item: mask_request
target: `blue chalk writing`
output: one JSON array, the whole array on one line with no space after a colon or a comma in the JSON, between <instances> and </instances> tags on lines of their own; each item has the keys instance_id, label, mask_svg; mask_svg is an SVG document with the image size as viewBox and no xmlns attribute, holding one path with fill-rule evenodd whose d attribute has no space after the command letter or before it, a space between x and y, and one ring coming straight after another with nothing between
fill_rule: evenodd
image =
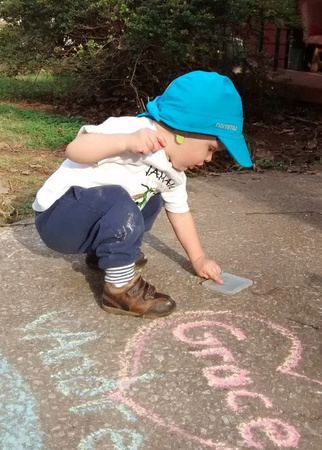
<instances>
[{"instance_id":1,"label":"blue chalk writing","mask_svg":"<svg viewBox=\"0 0 322 450\"><path fill-rule=\"evenodd\" d=\"M94 332L65 333L52 331L46 334L42 334L28 335L22 338L25 340L47 339L54 339L58 341L59 347L54 348L44 352L39 353L40 357L42 358L45 365L56 364L61 362L66 359L84 356L82 352L78 347L86 343L99 338L101 336Z\"/></svg>"},{"instance_id":2,"label":"blue chalk writing","mask_svg":"<svg viewBox=\"0 0 322 450\"><path fill-rule=\"evenodd\" d=\"M137 421L136 417L129 408L122 404L108 399L100 399L93 401L87 402L84 404L79 405L70 408L70 411L76 414L80 415L84 415L89 412L99 412L103 411L107 409L115 409L121 413L125 418L129 422L133 423Z\"/></svg>"},{"instance_id":3,"label":"blue chalk writing","mask_svg":"<svg viewBox=\"0 0 322 450\"><path fill-rule=\"evenodd\" d=\"M108 392L112 389L116 387L117 383L113 380L104 377L94 376L79 376L71 379L67 379L59 381L57 385L58 390L66 396L75 395L83 397L91 397L100 394ZM82 383L85 385L82 387Z\"/></svg>"},{"instance_id":4,"label":"blue chalk writing","mask_svg":"<svg viewBox=\"0 0 322 450\"><path fill-rule=\"evenodd\" d=\"M133 379L117 381L106 377L93 374L95 363L84 351L82 345L98 339L103 335L95 332L72 332L70 326L72 322L64 317L64 312L54 312L43 315L20 329L25 335L21 339L25 341L46 340L53 340L57 342L57 346L38 353L44 365L53 365L62 364L67 360L74 359L78 364L71 368L61 369L50 376L55 382L55 389L66 397L76 396L86 399L85 403L69 408L70 412L80 415L84 415L87 413L100 412L110 409L117 410L130 424L138 420L128 407L120 402L108 398L108 394L118 388L123 383L132 384L138 382L147 382L160 376L154 373L147 373ZM143 435L129 429L112 430L110 427L93 432L82 439L78 447L79 450L93 450L96 442L108 439L115 450L136 450L140 447L143 440ZM94 396L101 396L94 400ZM107 395L102 398L102 393Z\"/></svg>"},{"instance_id":5,"label":"blue chalk writing","mask_svg":"<svg viewBox=\"0 0 322 450\"><path fill-rule=\"evenodd\" d=\"M4 450L12 449L19 450L37 450L43 448L42 441L43 434L40 430L38 422L38 418L35 412L35 402L31 392L18 371L12 367L0 352L0 448Z\"/></svg>"},{"instance_id":6,"label":"blue chalk writing","mask_svg":"<svg viewBox=\"0 0 322 450\"><path fill-rule=\"evenodd\" d=\"M90 358L86 355L82 355L82 358L81 356L82 361L81 365L79 365L70 369L64 369L56 373L51 375L53 379L54 378L61 380L72 378L90 373L90 369L91 369L95 366L95 362Z\"/></svg>"},{"instance_id":7,"label":"blue chalk writing","mask_svg":"<svg viewBox=\"0 0 322 450\"><path fill-rule=\"evenodd\" d=\"M109 428L101 429L94 432L84 438L80 443L77 450L94 450L96 442L100 441L107 436L111 441L115 450L138 450L141 445L143 441L143 437L140 433L127 429L114 430Z\"/></svg>"},{"instance_id":8,"label":"blue chalk writing","mask_svg":"<svg viewBox=\"0 0 322 450\"><path fill-rule=\"evenodd\" d=\"M42 328L41 324L47 324L49 323L54 324L58 324L61 326L62 323L65 323L70 324L71 322L70 318L66 318L62 315L66 312L64 311L56 311L48 313L42 315L36 319L25 326L20 328L21 331L28 331L37 329Z\"/></svg>"}]
</instances>

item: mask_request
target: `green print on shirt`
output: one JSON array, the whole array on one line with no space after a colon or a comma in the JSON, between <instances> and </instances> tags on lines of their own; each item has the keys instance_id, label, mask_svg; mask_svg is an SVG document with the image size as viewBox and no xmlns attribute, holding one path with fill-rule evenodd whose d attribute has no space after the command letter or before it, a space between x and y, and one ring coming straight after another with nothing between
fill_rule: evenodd
<instances>
[{"instance_id":1,"label":"green print on shirt","mask_svg":"<svg viewBox=\"0 0 322 450\"><path fill-rule=\"evenodd\" d=\"M149 198L148 199L148 194L151 193L155 192L155 190L154 188L150 188L146 185L142 184L142 186L146 187L147 189L143 194L142 200L138 201L134 201L141 210L145 205L147 202Z\"/></svg>"}]
</instances>

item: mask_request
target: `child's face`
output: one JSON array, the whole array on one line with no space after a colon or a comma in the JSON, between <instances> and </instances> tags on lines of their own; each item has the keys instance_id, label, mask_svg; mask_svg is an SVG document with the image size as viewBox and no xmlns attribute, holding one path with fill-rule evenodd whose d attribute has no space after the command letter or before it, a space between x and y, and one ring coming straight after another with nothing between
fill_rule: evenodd
<instances>
[{"instance_id":1,"label":"child's face","mask_svg":"<svg viewBox=\"0 0 322 450\"><path fill-rule=\"evenodd\" d=\"M172 153L170 157L173 167L178 170L183 171L188 169L192 169L196 166L202 166L206 162L210 162L212 158L213 153L219 151L224 150L224 145L218 140L216 138L208 140L192 138L184 138L184 142L181 144L176 144L175 151L171 152Z\"/></svg>"}]
</instances>

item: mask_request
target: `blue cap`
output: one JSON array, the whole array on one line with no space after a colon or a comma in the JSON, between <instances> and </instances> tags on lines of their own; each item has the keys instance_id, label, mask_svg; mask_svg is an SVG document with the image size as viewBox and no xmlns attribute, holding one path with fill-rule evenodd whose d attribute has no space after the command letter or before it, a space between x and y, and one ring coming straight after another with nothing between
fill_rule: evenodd
<instances>
[{"instance_id":1,"label":"blue cap","mask_svg":"<svg viewBox=\"0 0 322 450\"><path fill-rule=\"evenodd\" d=\"M244 137L242 133L243 127L243 111L241 98L231 80L227 77L214 72L194 71L181 76L173 81L162 95L147 103L147 112L139 115L151 117L158 122L162 122L174 129L185 132L203 134L218 137L235 160L243 167L251 167L252 163Z\"/></svg>"}]
</instances>

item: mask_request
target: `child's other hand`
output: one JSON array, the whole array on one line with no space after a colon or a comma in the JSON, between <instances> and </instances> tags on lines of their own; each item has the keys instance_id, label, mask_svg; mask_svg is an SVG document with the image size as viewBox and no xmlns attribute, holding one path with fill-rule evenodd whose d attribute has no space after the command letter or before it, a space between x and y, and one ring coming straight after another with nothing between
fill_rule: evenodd
<instances>
[{"instance_id":1,"label":"child's other hand","mask_svg":"<svg viewBox=\"0 0 322 450\"><path fill-rule=\"evenodd\" d=\"M193 262L193 266L197 274L201 277L208 279L210 278L220 284L224 284L221 278L220 277L221 269L217 263L213 260L210 259L205 256L202 256L195 261Z\"/></svg>"},{"instance_id":2,"label":"child's other hand","mask_svg":"<svg viewBox=\"0 0 322 450\"><path fill-rule=\"evenodd\" d=\"M150 153L156 153L157 151L166 147L167 143L164 137L159 132L146 128L145 128L136 132L126 135L127 139L127 144L126 146L128 151L135 153L146 155Z\"/></svg>"}]
</instances>

